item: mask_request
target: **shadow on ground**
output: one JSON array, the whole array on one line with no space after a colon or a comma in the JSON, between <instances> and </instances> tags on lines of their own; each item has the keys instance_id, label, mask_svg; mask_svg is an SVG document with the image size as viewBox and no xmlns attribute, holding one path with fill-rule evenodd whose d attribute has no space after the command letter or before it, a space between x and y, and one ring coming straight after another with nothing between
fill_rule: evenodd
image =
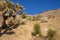
<instances>
[{"instance_id":1,"label":"shadow on ground","mask_svg":"<svg viewBox=\"0 0 60 40\"><path fill-rule=\"evenodd\" d=\"M1 27L0 30L0 37L4 35L5 34L10 35L14 34L14 30L13 32L12 29L16 29L18 26L18 24L17 24L12 27L9 26L8 28L6 25Z\"/></svg>"}]
</instances>

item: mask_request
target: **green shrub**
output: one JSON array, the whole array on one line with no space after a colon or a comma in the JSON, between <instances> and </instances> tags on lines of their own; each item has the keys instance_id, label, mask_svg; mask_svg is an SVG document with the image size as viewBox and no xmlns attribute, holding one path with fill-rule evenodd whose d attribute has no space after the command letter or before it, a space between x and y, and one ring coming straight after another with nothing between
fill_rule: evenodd
<instances>
[{"instance_id":1,"label":"green shrub","mask_svg":"<svg viewBox=\"0 0 60 40\"><path fill-rule=\"evenodd\" d=\"M34 33L39 35L39 37L42 37L41 30L41 28L39 24L37 23L35 24L34 25Z\"/></svg>"},{"instance_id":2,"label":"green shrub","mask_svg":"<svg viewBox=\"0 0 60 40\"><path fill-rule=\"evenodd\" d=\"M40 32L40 25L38 24L34 24L34 32L37 34L41 33Z\"/></svg>"},{"instance_id":3,"label":"green shrub","mask_svg":"<svg viewBox=\"0 0 60 40\"><path fill-rule=\"evenodd\" d=\"M56 31L53 29L49 29L48 31L47 38L48 36L48 40L55 40Z\"/></svg>"}]
</instances>

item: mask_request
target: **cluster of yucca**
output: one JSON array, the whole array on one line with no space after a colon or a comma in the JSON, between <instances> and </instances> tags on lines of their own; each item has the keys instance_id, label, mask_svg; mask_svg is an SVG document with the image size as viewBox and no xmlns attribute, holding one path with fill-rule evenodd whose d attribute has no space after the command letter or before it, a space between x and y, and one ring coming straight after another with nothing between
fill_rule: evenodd
<instances>
[{"instance_id":1,"label":"cluster of yucca","mask_svg":"<svg viewBox=\"0 0 60 40\"><path fill-rule=\"evenodd\" d=\"M46 36L47 38L45 39L51 40L55 40L56 30L54 28L50 28L50 30L49 28ZM39 24L34 24L34 32L35 34L39 34L40 37L42 37L41 31L41 28ZM43 39L44 38L42 38L42 39Z\"/></svg>"}]
</instances>

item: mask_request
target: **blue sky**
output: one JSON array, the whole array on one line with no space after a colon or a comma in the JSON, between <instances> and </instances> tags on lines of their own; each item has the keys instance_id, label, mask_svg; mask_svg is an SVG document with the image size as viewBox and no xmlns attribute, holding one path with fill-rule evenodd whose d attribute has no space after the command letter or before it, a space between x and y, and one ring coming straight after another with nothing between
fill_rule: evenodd
<instances>
[{"instance_id":1,"label":"blue sky","mask_svg":"<svg viewBox=\"0 0 60 40\"><path fill-rule=\"evenodd\" d=\"M37 14L38 14L45 11L50 10L54 10L60 8L60 0L10 0L14 2L14 3L18 3L17 2L23 6L24 6L25 10L24 11L28 14L32 14L30 15Z\"/></svg>"}]
</instances>

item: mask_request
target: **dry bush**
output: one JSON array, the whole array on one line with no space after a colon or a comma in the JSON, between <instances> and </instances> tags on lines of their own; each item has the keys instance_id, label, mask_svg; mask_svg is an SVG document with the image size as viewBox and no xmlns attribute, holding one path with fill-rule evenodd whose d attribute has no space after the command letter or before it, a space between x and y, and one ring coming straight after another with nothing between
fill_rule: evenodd
<instances>
[{"instance_id":1,"label":"dry bush","mask_svg":"<svg viewBox=\"0 0 60 40\"><path fill-rule=\"evenodd\" d=\"M36 20L39 20L43 17L41 15L37 15L36 18Z\"/></svg>"},{"instance_id":2,"label":"dry bush","mask_svg":"<svg viewBox=\"0 0 60 40\"><path fill-rule=\"evenodd\" d=\"M25 25L26 23L26 19L21 19L20 21L20 25Z\"/></svg>"},{"instance_id":3,"label":"dry bush","mask_svg":"<svg viewBox=\"0 0 60 40\"><path fill-rule=\"evenodd\" d=\"M48 19L53 18L53 19L56 18L52 15L48 15L47 17Z\"/></svg>"},{"instance_id":4,"label":"dry bush","mask_svg":"<svg viewBox=\"0 0 60 40\"><path fill-rule=\"evenodd\" d=\"M34 16L32 16L32 21L35 21L36 19L36 17Z\"/></svg>"},{"instance_id":5,"label":"dry bush","mask_svg":"<svg viewBox=\"0 0 60 40\"><path fill-rule=\"evenodd\" d=\"M49 20L45 17L44 17L40 19L40 22L43 23L47 23L48 21Z\"/></svg>"}]
</instances>

